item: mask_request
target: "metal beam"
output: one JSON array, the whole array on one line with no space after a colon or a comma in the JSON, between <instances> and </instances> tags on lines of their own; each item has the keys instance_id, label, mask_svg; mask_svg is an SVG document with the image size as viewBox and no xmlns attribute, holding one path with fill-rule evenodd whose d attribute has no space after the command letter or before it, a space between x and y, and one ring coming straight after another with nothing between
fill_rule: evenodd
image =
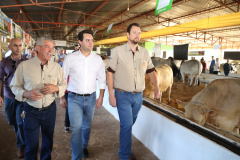
<instances>
[{"instance_id":1,"label":"metal beam","mask_svg":"<svg viewBox=\"0 0 240 160\"><path fill-rule=\"evenodd\" d=\"M95 10L82 21L79 23L81 25L92 16L100 9L106 4L110 1L108 0L103 2L95 9ZM73 27L68 33L69 34L67 34L62 38L64 39L79 27L77 26Z\"/></svg>"},{"instance_id":2,"label":"metal beam","mask_svg":"<svg viewBox=\"0 0 240 160\"><path fill-rule=\"evenodd\" d=\"M18 8L23 12L21 13L25 13L24 16L28 21L32 21L31 20L27 14L27 13L24 8L19 6ZM32 28L35 29L35 28L32 23L29 23ZM18 0L14 0L17 5L19 4ZM37 31L35 32L38 37L39 37L39 33Z\"/></svg>"},{"instance_id":3,"label":"metal beam","mask_svg":"<svg viewBox=\"0 0 240 160\"><path fill-rule=\"evenodd\" d=\"M64 6L64 3L62 3L61 6L58 16L56 22L60 22L61 18L62 11ZM53 32L52 39L54 37L56 32L56 27ZM62 0L64 2L67 0Z\"/></svg>"},{"instance_id":4,"label":"metal beam","mask_svg":"<svg viewBox=\"0 0 240 160\"><path fill-rule=\"evenodd\" d=\"M50 6L52 4L58 4L67 3L71 3L86 2L90 2L103 1L107 1L105 0L77 0L75 1L64 1L66 2L61 1L57 1L53 2L54 1L49 2L45 2L39 3L38 2L29 4L22 4L12 5L0 6L0 8L5 8L20 7L32 6L39 5L48 5Z\"/></svg>"},{"instance_id":5,"label":"metal beam","mask_svg":"<svg viewBox=\"0 0 240 160\"><path fill-rule=\"evenodd\" d=\"M226 5L226 4L221 1L215 0L213 1L215 1L222 5L223 6L234 12L234 13L238 11L235 11L231 8L227 6Z\"/></svg>"}]
</instances>

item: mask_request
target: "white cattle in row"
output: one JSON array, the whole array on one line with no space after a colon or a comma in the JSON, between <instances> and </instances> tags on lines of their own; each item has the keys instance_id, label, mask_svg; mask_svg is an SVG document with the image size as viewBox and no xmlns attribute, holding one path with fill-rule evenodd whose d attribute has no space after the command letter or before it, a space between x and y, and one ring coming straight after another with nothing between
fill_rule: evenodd
<instances>
[{"instance_id":1,"label":"white cattle in row","mask_svg":"<svg viewBox=\"0 0 240 160\"><path fill-rule=\"evenodd\" d=\"M202 71L202 65L199 61L195 60L188 60L190 61L183 62L180 68L180 72L182 77L183 83L185 83L185 75L190 75L190 86L192 86L193 79L195 76L195 81L194 85L195 87L198 82L198 79Z\"/></svg>"},{"instance_id":2,"label":"white cattle in row","mask_svg":"<svg viewBox=\"0 0 240 160\"><path fill-rule=\"evenodd\" d=\"M177 103L181 104L185 109L185 116L189 119L203 126L204 126L206 121L220 128L230 131L237 131L239 127L240 117L240 109L239 105L240 103L240 99L238 93L240 89L240 79L217 79L212 81L209 85L200 92L194 96L190 102L188 103L177 100Z\"/></svg>"},{"instance_id":3,"label":"white cattle in row","mask_svg":"<svg viewBox=\"0 0 240 160\"><path fill-rule=\"evenodd\" d=\"M171 90L173 82L173 72L171 67L165 64L161 64L154 69L156 69L156 73L158 80L159 87L161 95L160 96L160 103L161 101L162 92L166 91L169 87L168 94L168 102L170 102L170 98ZM154 87L150 80L150 78L148 74L146 74L145 79L145 91L144 89L143 94L153 99L154 97Z\"/></svg>"}]
</instances>

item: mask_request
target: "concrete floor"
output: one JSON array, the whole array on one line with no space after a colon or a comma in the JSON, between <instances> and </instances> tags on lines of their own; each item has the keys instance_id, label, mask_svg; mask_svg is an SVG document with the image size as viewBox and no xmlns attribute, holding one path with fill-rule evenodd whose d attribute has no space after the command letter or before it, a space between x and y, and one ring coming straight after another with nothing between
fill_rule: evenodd
<instances>
[{"instance_id":1,"label":"concrete floor","mask_svg":"<svg viewBox=\"0 0 240 160\"><path fill-rule=\"evenodd\" d=\"M107 111L102 107L95 110L95 113L92 126L92 130L88 148L89 152L89 157L85 160L118 160L119 136L119 122ZM57 116L55 130L54 139L54 143L52 155L52 160L71 160L71 146L70 141L71 137L71 133L64 133L64 126L65 110L59 104L59 100L57 100ZM12 126L8 125L5 114L3 108L0 108L0 160L14 160L18 159L16 155L17 148L16 145L16 136L14 132ZM158 160L158 158L139 141L133 136L132 147L132 152L134 153L138 160Z\"/></svg>"}]
</instances>

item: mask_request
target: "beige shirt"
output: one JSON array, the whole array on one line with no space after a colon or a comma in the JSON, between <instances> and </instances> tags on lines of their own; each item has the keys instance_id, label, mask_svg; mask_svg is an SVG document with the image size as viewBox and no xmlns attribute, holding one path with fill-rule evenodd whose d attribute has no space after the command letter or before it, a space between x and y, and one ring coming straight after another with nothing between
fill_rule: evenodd
<instances>
[{"instance_id":1,"label":"beige shirt","mask_svg":"<svg viewBox=\"0 0 240 160\"><path fill-rule=\"evenodd\" d=\"M115 89L119 89L130 92L142 92L145 88L145 75L147 70L154 68L150 57L147 50L145 48L138 46L138 50L134 53L134 57L132 51L128 43L125 44L117 47L113 49L107 68L109 67L114 71L115 71L113 75L114 80L113 84Z\"/></svg>"},{"instance_id":2,"label":"beige shirt","mask_svg":"<svg viewBox=\"0 0 240 160\"><path fill-rule=\"evenodd\" d=\"M15 95L15 99L19 101L25 101L30 105L36 108L40 108L49 106L55 99L57 97L61 97L63 96L67 86L66 80L64 78L64 74L62 69L58 63L49 60L47 64L43 66L43 71L41 68L41 62L37 56L32 59L23 62L18 66L10 85L10 87L12 91ZM37 87L38 87L38 90L36 92L40 93L39 89L43 88L44 87L44 83L50 83L54 85L58 85L59 91L60 92L51 94L43 95L43 97L35 101L29 99L23 98L23 94L25 90L31 90Z\"/></svg>"}]
</instances>

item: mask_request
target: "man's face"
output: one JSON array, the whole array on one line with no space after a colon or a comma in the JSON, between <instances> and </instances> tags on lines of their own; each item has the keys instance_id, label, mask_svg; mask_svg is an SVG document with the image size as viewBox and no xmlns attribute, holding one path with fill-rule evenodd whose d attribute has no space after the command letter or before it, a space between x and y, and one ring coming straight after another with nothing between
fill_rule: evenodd
<instances>
[{"instance_id":1,"label":"man's face","mask_svg":"<svg viewBox=\"0 0 240 160\"><path fill-rule=\"evenodd\" d=\"M215 57L212 57L212 61L214 58Z\"/></svg>"},{"instance_id":2,"label":"man's face","mask_svg":"<svg viewBox=\"0 0 240 160\"><path fill-rule=\"evenodd\" d=\"M127 36L129 41L133 44L135 45L138 44L139 40L140 42L141 35L141 31L140 27L134 26L133 25L130 31L130 35L127 31Z\"/></svg>"},{"instance_id":3,"label":"man's face","mask_svg":"<svg viewBox=\"0 0 240 160\"><path fill-rule=\"evenodd\" d=\"M14 38L16 39L13 39L9 45L9 49L13 52L11 53L16 56L21 55L22 51L22 43L20 39Z\"/></svg>"},{"instance_id":4,"label":"man's face","mask_svg":"<svg viewBox=\"0 0 240 160\"><path fill-rule=\"evenodd\" d=\"M44 62L49 61L50 61L53 54L53 50L54 46L53 42L52 42L48 40L44 40L44 42L42 46L38 46L37 44L36 48L38 52L38 56L40 60Z\"/></svg>"},{"instance_id":5,"label":"man's face","mask_svg":"<svg viewBox=\"0 0 240 160\"><path fill-rule=\"evenodd\" d=\"M32 49L28 49L27 53L28 52L29 55L32 51Z\"/></svg>"},{"instance_id":6,"label":"man's face","mask_svg":"<svg viewBox=\"0 0 240 160\"><path fill-rule=\"evenodd\" d=\"M91 34L85 33L83 35L83 41L80 41L79 39L79 43L81 46L81 51L90 52L92 51L90 50L92 50L94 45L93 44L93 36Z\"/></svg>"},{"instance_id":7,"label":"man's face","mask_svg":"<svg viewBox=\"0 0 240 160\"><path fill-rule=\"evenodd\" d=\"M61 56L62 54L63 56L64 51L62 48L60 51Z\"/></svg>"},{"instance_id":8,"label":"man's face","mask_svg":"<svg viewBox=\"0 0 240 160\"><path fill-rule=\"evenodd\" d=\"M219 60L217 57L216 61L218 62Z\"/></svg>"},{"instance_id":9,"label":"man's face","mask_svg":"<svg viewBox=\"0 0 240 160\"><path fill-rule=\"evenodd\" d=\"M75 46L75 51L78 51L79 50L79 46Z\"/></svg>"}]
</instances>

